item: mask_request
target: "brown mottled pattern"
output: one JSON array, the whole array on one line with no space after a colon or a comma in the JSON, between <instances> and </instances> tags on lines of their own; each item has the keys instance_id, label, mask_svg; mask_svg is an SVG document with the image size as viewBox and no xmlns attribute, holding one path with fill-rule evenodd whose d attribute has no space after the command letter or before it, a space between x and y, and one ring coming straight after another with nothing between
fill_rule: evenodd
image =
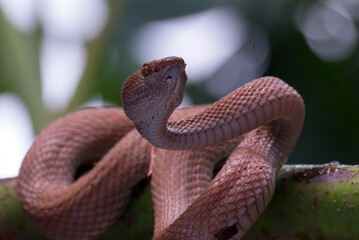
<instances>
[{"instance_id":1,"label":"brown mottled pattern","mask_svg":"<svg viewBox=\"0 0 359 240\"><path fill-rule=\"evenodd\" d=\"M45 234L53 239L94 239L116 220L123 210L131 195L131 190L148 172L152 174L151 183L155 214L154 239L240 239L266 207L273 193L276 174L287 159L299 136L304 120L304 102L294 89L278 78L266 77L255 80L234 91L214 104L173 111L182 101L185 84L187 80L184 61L177 57L169 57L144 64L143 68L130 76L124 85L122 92L124 108L127 118L122 110L110 108L82 110L58 119L39 134L25 158L21 168L17 189L23 206L35 223ZM75 181L74 177L78 166L99 161L88 174ZM218 161L228 156L227 161L212 181L213 172Z\"/></svg>"}]
</instances>

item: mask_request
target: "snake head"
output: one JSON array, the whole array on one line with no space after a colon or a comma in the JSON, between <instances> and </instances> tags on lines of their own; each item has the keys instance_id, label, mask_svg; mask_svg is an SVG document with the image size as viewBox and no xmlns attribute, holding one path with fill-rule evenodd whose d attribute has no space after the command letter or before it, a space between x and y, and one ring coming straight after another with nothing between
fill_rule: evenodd
<instances>
[{"instance_id":1,"label":"snake head","mask_svg":"<svg viewBox=\"0 0 359 240\"><path fill-rule=\"evenodd\" d=\"M187 80L187 76L185 70L186 65L183 59L179 57L167 57L162 59L153 61L143 64L142 69L129 76L125 82L122 89L122 101L124 110L127 116L138 126L149 122L158 116L166 115L166 121L176 107L178 107L182 101L184 92L184 88Z\"/></svg>"}]
</instances>

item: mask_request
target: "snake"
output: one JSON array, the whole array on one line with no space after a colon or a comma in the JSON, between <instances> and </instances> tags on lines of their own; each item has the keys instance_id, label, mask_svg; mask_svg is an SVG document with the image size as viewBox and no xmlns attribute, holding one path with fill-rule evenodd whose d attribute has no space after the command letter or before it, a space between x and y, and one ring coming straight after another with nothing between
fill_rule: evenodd
<instances>
[{"instance_id":1,"label":"snake","mask_svg":"<svg viewBox=\"0 0 359 240\"><path fill-rule=\"evenodd\" d=\"M51 123L38 134L23 160L16 188L22 207L38 229L51 239L94 239L116 222L126 207L138 182L150 177L154 212L154 224L153 239L241 239L267 206L274 192L276 177L282 165L286 162L300 135L305 115L304 101L297 91L279 78L273 77L261 77L246 84L211 104L177 109L183 100L185 87L187 81L186 64L182 58L173 56L145 63L142 68L128 77L122 88L122 108L109 107L81 109L62 117ZM89 164L93 167L89 172L79 177L75 176L79 168Z\"/></svg>"}]
</instances>

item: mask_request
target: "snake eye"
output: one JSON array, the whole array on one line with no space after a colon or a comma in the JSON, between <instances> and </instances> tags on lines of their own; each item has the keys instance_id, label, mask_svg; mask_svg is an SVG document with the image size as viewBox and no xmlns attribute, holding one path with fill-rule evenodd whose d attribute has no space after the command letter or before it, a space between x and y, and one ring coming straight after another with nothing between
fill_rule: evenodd
<instances>
[{"instance_id":1,"label":"snake eye","mask_svg":"<svg viewBox=\"0 0 359 240\"><path fill-rule=\"evenodd\" d=\"M151 70L150 72L150 67L148 65L144 64L141 70L143 75L145 75L145 76L150 74Z\"/></svg>"}]
</instances>

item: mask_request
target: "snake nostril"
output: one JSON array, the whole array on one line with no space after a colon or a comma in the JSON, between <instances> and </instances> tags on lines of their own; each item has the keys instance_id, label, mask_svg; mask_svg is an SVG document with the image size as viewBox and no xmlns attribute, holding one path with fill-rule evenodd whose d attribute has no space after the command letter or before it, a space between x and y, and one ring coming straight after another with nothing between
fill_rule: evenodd
<instances>
[{"instance_id":1,"label":"snake nostril","mask_svg":"<svg viewBox=\"0 0 359 240\"><path fill-rule=\"evenodd\" d=\"M227 240L231 238L233 236L238 233L238 229L237 229L236 225L232 225L227 227L226 227L222 229L214 235L216 239L221 240Z\"/></svg>"}]
</instances>

